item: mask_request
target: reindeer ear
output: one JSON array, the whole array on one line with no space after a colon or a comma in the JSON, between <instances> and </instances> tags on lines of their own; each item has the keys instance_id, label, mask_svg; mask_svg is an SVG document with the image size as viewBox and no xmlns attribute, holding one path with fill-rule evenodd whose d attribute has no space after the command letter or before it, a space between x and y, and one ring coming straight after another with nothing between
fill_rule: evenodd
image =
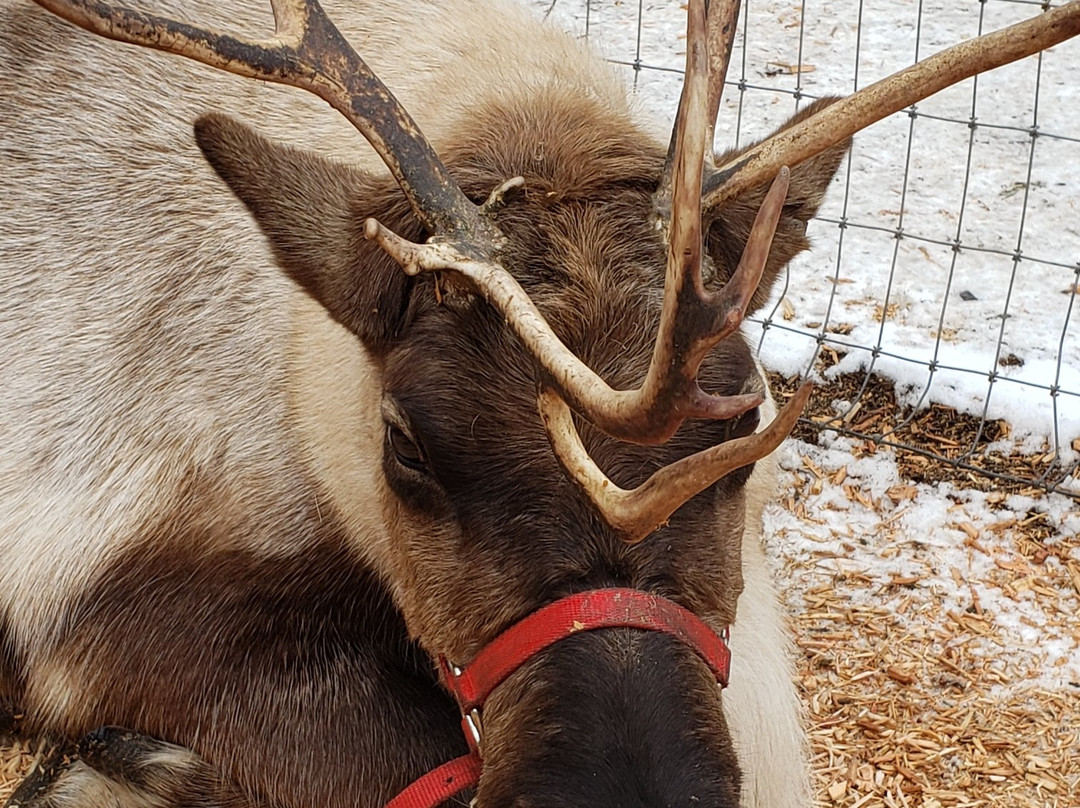
<instances>
[{"instance_id":1,"label":"reindeer ear","mask_svg":"<svg viewBox=\"0 0 1080 808\"><path fill-rule=\"evenodd\" d=\"M760 284L751 301L750 310L754 312L766 303L774 283L785 265L796 255L809 247L805 225L817 212L824 198L825 193L850 145L849 139L791 168L789 193L777 228L769 258ZM711 213L714 218L707 235L707 248L715 263L720 281L726 282L737 265L755 217L768 189L768 184L746 192L723 208ZM806 107L780 127L781 131L803 120L836 100L832 97L818 100ZM723 165L756 143L742 149L725 153L717 158L717 165Z\"/></svg>"},{"instance_id":2,"label":"reindeer ear","mask_svg":"<svg viewBox=\"0 0 1080 808\"><path fill-rule=\"evenodd\" d=\"M195 125L195 139L212 167L250 211L269 240L280 267L324 307L332 317L358 336L371 351L381 354L401 329L412 281L379 247L363 238L363 219L372 215L408 239L421 240L422 232L398 186L390 179L382 179L309 153L271 142L247 126L221 114L213 114L200 118Z\"/></svg>"}]
</instances>

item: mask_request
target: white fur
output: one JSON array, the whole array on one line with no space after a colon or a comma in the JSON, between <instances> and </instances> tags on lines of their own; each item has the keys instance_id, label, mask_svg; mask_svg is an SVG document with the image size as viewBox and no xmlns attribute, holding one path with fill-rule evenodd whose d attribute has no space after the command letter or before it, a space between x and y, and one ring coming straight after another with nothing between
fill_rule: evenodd
<instances>
[{"instance_id":1,"label":"white fur","mask_svg":"<svg viewBox=\"0 0 1080 808\"><path fill-rule=\"evenodd\" d=\"M64 808L75 805L85 808L161 808L176 804L176 790L185 787L201 773L206 773L206 765L189 751L172 745L160 744L156 751L147 755L140 765L143 787L139 788L102 774L81 760L75 760L59 770L55 781L49 785L46 799L34 798L33 805L37 808ZM200 808L196 804L185 803L185 808ZM22 803L12 802L10 808L17 808Z\"/></svg>"},{"instance_id":2,"label":"white fur","mask_svg":"<svg viewBox=\"0 0 1080 808\"><path fill-rule=\"evenodd\" d=\"M76 803L85 808L161 808L166 804L143 791L136 792L126 785L99 773L81 761L75 761L70 767L63 771L57 781L50 789L47 805L42 808L63 808Z\"/></svg>"},{"instance_id":3,"label":"white fur","mask_svg":"<svg viewBox=\"0 0 1080 808\"><path fill-rule=\"evenodd\" d=\"M744 589L739 599L737 618L731 629L732 671L730 684L723 694L724 708L743 773L743 808L802 808L810 804L809 776L806 737L801 721L802 707L794 686L790 643L781 608L761 543L763 509L776 490L777 467L771 456L758 462L746 488L747 508L743 547ZM775 417L776 409L771 399L760 408L763 427Z\"/></svg>"},{"instance_id":4,"label":"white fur","mask_svg":"<svg viewBox=\"0 0 1080 808\"><path fill-rule=\"evenodd\" d=\"M184 497L201 496L201 520L240 527L235 535L258 535L258 524L293 524L301 542L311 502L345 517L359 553L385 575L388 565L379 515L364 507L378 483L380 424L376 374L359 345L277 270L265 242L245 209L210 170L192 140L192 122L207 111L227 112L275 139L375 171L383 170L359 135L325 104L303 93L232 77L182 59L108 42L76 31L25 0L0 0L0 471L0 605L46 714L65 710L65 695L79 688L60 671L39 670L69 603L132 538L177 512ZM605 64L513 3L469 0L326 0L326 11L417 119L436 149L460 111L484 99L553 84L587 87L600 104L623 110L627 97ZM786 659L783 629L759 543L763 468L753 482L744 559L746 586L733 636L733 683L724 698L745 775L745 808L791 808L806 804L805 753ZM142 4L168 15L249 35L266 35L272 20L262 0L164 1ZM268 545L247 548L269 556L284 550ZM127 804L115 794L101 804Z\"/></svg>"}]
</instances>

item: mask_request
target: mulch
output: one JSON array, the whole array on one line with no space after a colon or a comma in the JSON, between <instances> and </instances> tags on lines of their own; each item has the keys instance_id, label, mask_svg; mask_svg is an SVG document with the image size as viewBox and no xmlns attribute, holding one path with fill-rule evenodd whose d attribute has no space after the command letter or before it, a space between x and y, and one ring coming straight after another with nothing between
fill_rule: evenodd
<instances>
[{"instance_id":1,"label":"mulch","mask_svg":"<svg viewBox=\"0 0 1080 808\"><path fill-rule=\"evenodd\" d=\"M1080 536L1056 529L1044 506L1046 494L1032 485L992 483L913 463L904 453L852 439L852 461L861 453L889 452L903 479L884 492L849 474L846 460L825 467L810 443L794 442L782 449L785 495L774 508L780 526L766 539L785 598L798 651L798 685L807 708L815 782L815 806L845 808L1076 808L1080 795ZM936 497L947 505L935 539L903 518L922 496ZM971 421L948 414L946 420L957 443L965 443L973 433ZM881 386L869 386L862 417L876 417ZM965 505L966 490L988 491L970 518ZM912 421L929 429L942 414L927 411ZM860 525L873 524L872 531L825 516L833 509ZM816 441L819 431L810 425L801 434ZM1018 457L1009 468L1022 469L1030 460ZM941 558L957 558L956 566L942 567ZM888 424L896 415L879 415ZM927 485L945 479L946 487Z\"/></svg>"},{"instance_id":2,"label":"mulch","mask_svg":"<svg viewBox=\"0 0 1080 808\"><path fill-rule=\"evenodd\" d=\"M1021 453L1005 449L1011 434L1010 425L1002 419L983 419L934 402L915 411L898 403L894 382L874 374L850 373L834 376L814 390L804 414L791 435L813 444L822 430L831 429L866 440L865 451L872 452L884 442L896 452L901 473L913 483L947 482L976 490L1036 495L1067 476L1080 482L1080 465L1062 468L1055 453L1048 446L1035 453ZM790 396L797 388L800 380L769 373L769 383L779 402ZM816 368L821 373L837 363L842 356L825 345ZM1080 483L1074 489L1080 497Z\"/></svg>"}]
</instances>

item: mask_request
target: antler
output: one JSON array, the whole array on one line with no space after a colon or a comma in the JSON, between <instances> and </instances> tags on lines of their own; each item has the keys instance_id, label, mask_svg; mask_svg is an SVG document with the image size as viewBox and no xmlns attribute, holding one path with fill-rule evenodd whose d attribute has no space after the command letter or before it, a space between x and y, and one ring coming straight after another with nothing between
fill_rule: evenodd
<instances>
[{"instance_id":1,"label":"antler","mask_svg":"<svg viewBox=\"0 0 1080 808\"><path fill-rule=\"evenodd\" d=\"M539 409L554 450L563 468L588 494L609 525L628 543L637 543L666 522L673 512L694 496L730 472L764 457L776 449L791 431L809 398L813 385L808 382L801 386L773 421L760 432L714 446L662 468L633 490L625 490L612 483L598 468L584 447L573 421L571 411L559 395L548 388L542 388L539 397Z\"/></svg>"},{"instance_id":2,"label":"antler","mask_svg":"<svg viewBox=\"0 0 1080 808\"><path fill-rule=\"evenodd\" d=\"M275 21L275 36L260 42L246 41L140 11L90 0L35 0L38 4L69 21L99 35L180 55L237 75L288 85L312 92L343 114L373 146L402 188L419 220L435 235L458 242L466 251L499 243L500 234L483 212L462 193L414 121L327 17L316 0L271 0Z\"/></svg>"},{"instance_id":3,"label":"antler","mask_svg":"<svg viewBox=\"0 0 1080 808\"><path fill-rule=\"evenodd\" d=\"M671 154L671 207L663 307L652 359L641 388L616 392L562 344L518 283L497 263L463 255L452 244L414 244L401 239L374 220L368 220L365 231L412 275L424 271L452 271L467 279L480 294L505 315L508 323L550 376L539 397L539 408L555 452L568 474L580 484L612 527L628 542L638 541L664 522L681 504L727 473L769 454L790 430L810 393L806 385L765 432L718 445L661 470L633 492L618 488L601 472L583 448L566 403L611 437L639 443L660 443L670 438L686 418L729 419L761 403L759 395L716 396L705 393L696 382L698 368L710 349L738 328L762 275L787 191L789 171L782 167L757 215L740 263L729 282L718 293L705 290L702 278L702 174L710 122L719 100L710 78L704 0L691 0L688 8L687 69Z\"/></svg>"},{"instance_id":4,"label":"antler","mask_svg":"<svg viewBox=\"0 0 1080 808\"><path fill-rule=\"evenodd\" d=\"M1078 33L1078 1L1021 25L948 50L896 76L864 90L739 156L738 160L710 173L704 197L705 206L713 211L742 191L776 177L757 217L740 264L729 283L717 294L704 291L701 275L701 177L705 148L709 147L734 32L738 0L711 0L706 48L703 0L691 0L688 10L687 72L669 155L655 199L661 217L670 203L669 248L664 304L653 358L643 386L635 391L613 391L560 343L517 283L497 265L481 264L447 250L446 245L409 245L372 221L367 235L374 238L410 272L451 269L469 278L480 292L499 309L552 378L539 397L539 408L555 452L565 470L588 494L609 523L629 542L640 540L668 518L681 504L727 473L772 451L791 429L810 392L805 384L771 425L759 434L721 444L659 471L632 492L616 487L594 464L582 444L566 402L610 436L638 442L666 441L686 417L725 418L754 405L743 396L724 398L704 394L694 379L707 350L737 328L761 275L786 194L790 166L842 141L859 129L958 80L1048 47Z\"/></svg>"},{"instance_id":5,"label":"antler","mask_svg":"<svg viewBox=\"0 0 1080 808\"><path fill-rule=\"evenodd\" d=\"M729 419L761 403L760 395L716 396L702 392L695 377L706 352L737 328L760 279L787 191L787 168L841 141L861 128L956 81L1038 51L1080 33L1080 0L1021 24L950 49L853 95L739 156L738 161L712 171L704 184L705 207L713 211L742 191L775 176L736 272L720 292L705 291L701 274L702 230L702 174L734 32L738 0L712 0L707 28L704 0L691 0L688 11L687 74L669 160L658 195L664 209L670 190L669 249L659 332L649 369L639 390L614 391L560 342L522 288L497 261L502 238L489 213L519 177L496 189L488 203L477 207L464 196L409 116L325 16L315 0L271 0L277 27L274 38L252 43L137 11L86 0L35 0L56 14L105 37L176 53L237 74L290 85L313 92L339 110L369 140L399 182L419 219L434 236L424 245L408 243L371 219L364 230L410 273L452 270L500 310L547 374L539 399L540 411L559 461L586 491L613 527L631 542L648 534L689 498L731 470L768 454L791 428L810 391L805 385L770 426L758 434L726 442L663 469L634 491L619 490L598 469L582 447L569 406L616 439L655 444L669 439L686 418Z\"/></svg>"},{"instance_id":6,"label":"antler","mask_svg":"<svg viewBox=\"0 0 1080 808\"><path fill-rule=\"evenodd\" d=\"M707 211L716 210L748 189L760 185L785 165L795 165L846 139L856 132L949 86L979 73L996 68L1033 54L1080 34L1080 0L1074 1L1025 21L953 46L838 101L795 126L778 133L721 167L706 180L703 204Z\"/></svg>"}]
</instances>

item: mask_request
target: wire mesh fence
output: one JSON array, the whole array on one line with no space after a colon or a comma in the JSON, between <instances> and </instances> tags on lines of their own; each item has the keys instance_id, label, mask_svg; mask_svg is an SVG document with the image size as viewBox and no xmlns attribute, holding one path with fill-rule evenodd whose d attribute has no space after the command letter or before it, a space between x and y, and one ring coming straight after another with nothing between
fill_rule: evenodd
<instances>
[{"instance_id":1,"label":"wire mesh fence","mask_svg":"<svg viewBox=\"0 0 1080 808\"><path fill-rule=\"evenodd\" d=\"M793 262L772 301L748 327L780 392L802 374L822 380L799 429L806 439L850 438L871 452L884 445L896 449L911 477L928 480L967 477L969 484L1080 493L1080 304L1080 43L1068 42L1040 55L956 85L861 132L809 232L814 248ZM717 149L742 146L765 136L811 99L850 93L955 43L1024 20L1055 4L1012 0L745 0L717 130ZM685 48L685 13L678 3L631 0L533 0L538 10L591 41L627 74L645 114L665 136L678 99Z\"/></svg>"}]
</instances>

